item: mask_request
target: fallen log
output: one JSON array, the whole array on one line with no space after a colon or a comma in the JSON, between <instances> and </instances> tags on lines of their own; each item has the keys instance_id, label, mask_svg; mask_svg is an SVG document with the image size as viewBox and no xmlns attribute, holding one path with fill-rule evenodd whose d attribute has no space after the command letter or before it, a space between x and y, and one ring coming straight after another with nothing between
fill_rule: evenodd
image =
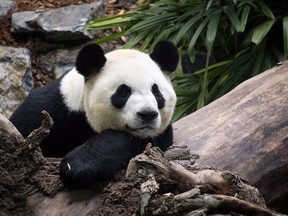
<instances>
[{"instance_id":1,"label":"fallen log","mask_svg":"<svg viewBox=\"0 0 288 216\"><path fill-rule=\"evenodd\" d=\"M230 171L231 173L236 172L260 189L269 205L283 213L287 213L286 204L288 179L287 175L288 113L287 109L288 99L288 63L285 63L243 83L230 93L198 111L175 123L175 149L168 150L167 155L174 160L187 159L182 162L188 169L197 167L202 169L208 166ZM139 210L141 203L141 194L140 189L143 179L136 177L124 178L123 172L109 183L79 191L68 191L63 188L59 179L58 171L59 159L47 159L42 156L38 146L41 141L47 134L52 124L47 116L41 127L25 140L8 120L0 115L0 187L0 211L2 215L35 215L108 215L132 215ZM218 171L209 168L206 174L199 172L203 178L194 179L199 174L184 172L185 179L193 178L188 185L197 185L202 189L206 184L212 186L208 191L219 194L209 195L209 199L224 200L219 202L242 204L248 208L246 203L231 198L227 199L232 185L221 178ZM179 179L174 179L164 183L169 188L178 187L179 193L173 195L173 200L185 200L199 195L198 199L204 199L203 194L198 194L190 188L179 189ZM171 196L159 196L163 199L169 200ZM205 215L204 209L199 215ZM196 161L194 165L191 165L192 161ZM153 200L157 203L157 199Z\"/></svg>"},{"instance_id":2,"label":"fallen log","mask_svg":"<svg viewBox=\"0 0 288 216\"><path fill-rule=\"evenodd\" d=\"M191 152L199 154L200 158L196 160L196 166L201 167L211 166L237 173L248 180L250 184L258 188L263 195L268 205L283 212L288 213L287 207L288 191L288 83L288 62L263 73L241 84L229 93L208 105L188 116L180 120L174 124L175 132L175 145L186 145Z\"/></svg>"},{"instance_id":3,"label":"fallen log","mask_svg":"<svg viewBox=\"0 0 288 216\"><path fill-rule=\"evenodd\" d=\"M58 168L60 160L44 158L40 149L39 146L41 142L48 134L53 124L52 120L47 112L43 112L44 121L40 127L41 128L34 130L25 140L11 122L2 115L0 113L0 174L0 216L13 215L32 215L32 210L26 204L26 198L35 193L39 193L49 195L55 195L62 187L59 176Z\"/></svg>"},{"instance_id":4,"label":"fallen log","mask_svg":"<svg viewBox=\"0 0 288 216\"><path fill-rule=\"evenodd\" d=\"M256 215L281 215L266 208L265 203L261 195L259 194L257 189L245 184L238 175L223 171L206 169L189 171L179 164L168 160L157 146L151 149L148 145L149 150L131 160L126 171L126 176L136 175L148 180L141 184L141 206L140 215L172 215L181 213L184 215L188 213L191 214L202 208L207 212L212 210L216 213L220 214L227 211L241 214ZM167 189L169 194L155 196L161 186L158 185L175 179L179 184L177 191L181 190L182 187L187 188L190 190L174 196L171 188ZM212 191L221 194L207 194L208 190L203 190L204 185L212 186ZM193 189L189 188L191 185Z\"/></svg>"}]
</instances>

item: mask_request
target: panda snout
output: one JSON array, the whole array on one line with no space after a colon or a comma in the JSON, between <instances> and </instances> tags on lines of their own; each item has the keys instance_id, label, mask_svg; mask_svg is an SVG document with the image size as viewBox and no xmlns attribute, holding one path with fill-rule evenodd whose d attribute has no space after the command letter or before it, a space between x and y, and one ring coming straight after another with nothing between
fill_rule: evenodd
<instances>
[{"instance_id":1,"label":"panda snout","mask_svg":"<svg viewBox=\"0 0 288 216\"><path fill-rule=\"evenodd\" d=\"M143 121L148 122L152 121L158 117L158 112L151 110L141 110L143 111L139 111L136 113L137 117Z\"/></svg>"}]
</instances>

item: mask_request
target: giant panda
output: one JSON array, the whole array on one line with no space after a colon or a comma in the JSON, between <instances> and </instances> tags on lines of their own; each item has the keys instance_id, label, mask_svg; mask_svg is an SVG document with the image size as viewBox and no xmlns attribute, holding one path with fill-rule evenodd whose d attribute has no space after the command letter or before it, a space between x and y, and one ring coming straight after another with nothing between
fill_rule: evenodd
<instances>
[{"instance_id":1,"label":"giant panda","mask_svg":"<svg viewBox=\"0 0 288 216\"><path fill-rule=\"evenodd\" d=\"M164 151L173 143L173 132L171 124L171 119L175 108L176 96L170 81L168 74L176 69L178 63L179 55L176 47L170 41L159 41L150 55L136 50L128 49L115 50L105 54L102 48L96 44L88 44L81 49L76 59L75 67L70 71L49 85L33 90L16 110L10 119L23 136L27 137L32 131L40 126L42 121L41 110L47 110L54 122L49 135L41 144L42 153L47 157L63 157L60 166L60 177L66 187L84 187L98 181L106 180L113 177L115 173L126 167L130 159L143 151L146 145L151 143Z\"/></svg>"}]
</instances>

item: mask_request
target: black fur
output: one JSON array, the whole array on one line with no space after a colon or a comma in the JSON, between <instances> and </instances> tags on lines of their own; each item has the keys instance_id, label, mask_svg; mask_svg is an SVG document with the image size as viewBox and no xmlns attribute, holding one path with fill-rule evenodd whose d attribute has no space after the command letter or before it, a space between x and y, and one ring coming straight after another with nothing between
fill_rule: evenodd
<instances>
[{"instance_id":1,"label":"black fur","mask_svg":"<svg viewBox=\"0 0 288 216\"><path fill-rule=\"evenodd\" d=\"M150 142L155 146L159 147L164 151L172 144L173 136L172 126L170 124L164 132L156 137L145 139L135 137L123 131L107 130L97 134L90 126L87 121L84 113L69 111L64 103L59 87L61 83L62 77L47 86L33 90L10 118L11 122L15 125L22 135L26 137L35 129L41 125L42 119L41 111L46 110L52 117L54 124L48 136L41 144L41 148L45 157L62 157L66 155L63 159L60 166L60 176L65 185L73 187L79 187L86 186L95 181L105 180L110 178L121 169L126 168L130 159L143 151L146 145ZM99 72L105 64L106 60L102 48L95 44L91 44L84 47L80 52L76 61L76 67L79 72L87 78L94 72ZM177 50L171 42L159 42L150 57L159 64L163 70L171 71L175 69L178 62L178 54ZM111 101L114 106L120 108L124 106L131 93L131 89L126 86L122 87L111 97ZM157 101L159 109L165 107L165 101L157 85L152 85L151 90ZM150 112L149 120L155 115Z\"/></svg>"},{"instance_id":2,"label":"black fur","mask_svg":"<svg viewBox=\"0 0 288 216\"><path fill-rule=\"evenodd\" d=\"M131 88L128 86L124 84L123 84L119 86L116 91L111 97L111 102L113 106L117 108L121 108L125 105L131 94Z\"/></svg>"},{"instance_id":3,"label":"black fur","mask_svg":"<svg viewBox=\"0 0 288 216\"><path fill-rule=\"evenodd\" d=\"M152 89L153 90L151 90L156 99L157 103L159 109L162 109L165 105L165 100L159 89L157 84L153 84Z\"/></svg>"},{"instance_id":4,"label":"black fur","mask_svg":"<svg viewBox=\"0 0 288 216\"><path fill-rule=\"evenodd\" d=\"M40 126L43 119L41 112L45 110L50 114L54 122L53 126L48 137L45 138L41 144L41 148L45 157L62 157L76 147L83 143L96 134L89 125L86 120L85 114L80 112L73 112L69 111L63 101L59 88L61 79L53 81L50 85L32 90L25 100L16 110L11 117L10 120L24 137L27 137L32 131Z\"/></svg>"},{"instance_id":5,"label":"black fur","mask_svg":"<svg viewBox=\"0 0 288 216\"><path fill-rule=\"evenodd\" d=\"M88 77L92 74L96 72L99 72L104 65L105 65L106 59L104 52L100 46L96 44L89 44L82 48L79 53L76 59L76 68L80 74L87 78Z\"/></svg>"},{"instance_id":6,"label":"black fur","mask_svg":"<svg viewBox=\"0 0 288 216\"><path fill-rule=\"evenodd\" d=\"M168 41L159 41L155 46L153 51L150 55L151 58L156 62L157 62L161 69L168 72L173 72L177 67L179 59L179 54L177 49L173 43Z\"/></svg>"},{"instance_id":7,"label":"black fur","mask_svg":"<svg viewBox=\"0 0 288 216\"><path fill-rule=\"evenodd\" d=\"M79 188L89 185L94 182L99 181L107 180L112 178L114 174L127 167L129 160L133 157L143 152L147 144L151 142L153 146L157 146L164 151L172 144L173 137L172 128L170 124L165 131L157 137L148 139L140 139L122 131L108 130L101 132L99 135L95 136L82 145L72 151L65 156L60 165L60 176L62 181L66 187Z\"/></svg>"}]
</instances>

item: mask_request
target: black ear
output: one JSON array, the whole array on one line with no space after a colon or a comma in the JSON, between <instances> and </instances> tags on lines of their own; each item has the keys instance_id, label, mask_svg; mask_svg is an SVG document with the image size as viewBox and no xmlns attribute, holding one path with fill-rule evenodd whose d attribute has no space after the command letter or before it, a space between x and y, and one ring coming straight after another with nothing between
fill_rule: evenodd
<instances>
[{"instance_id":1,"label":"black ear","mask_svg":"<svg viewBox=\"0 0 288 216\"><path fill-rule=\"evenodd\" d=\"M173 72L177 67L179 59L179 54L177 49L173 43L169 41L159 41L155 46L153 51L150 55L151 59L153 59L159 65L162 70L170 72Z\"/></svg>"},{"instance_id":2,"label":"black ear","mask_svg":"<svg viewBox=\"0 0 288 216\"><path fill-rule=\"evenodd\" d=\"M99 72L101 68L105 65L106 59L104 53L104 52L100 46L96 44L91 44L84 46L80 51L76 59L76 67L77 71L85 77L89 77L92 73Z\"/></svg>"}]
</instances>

